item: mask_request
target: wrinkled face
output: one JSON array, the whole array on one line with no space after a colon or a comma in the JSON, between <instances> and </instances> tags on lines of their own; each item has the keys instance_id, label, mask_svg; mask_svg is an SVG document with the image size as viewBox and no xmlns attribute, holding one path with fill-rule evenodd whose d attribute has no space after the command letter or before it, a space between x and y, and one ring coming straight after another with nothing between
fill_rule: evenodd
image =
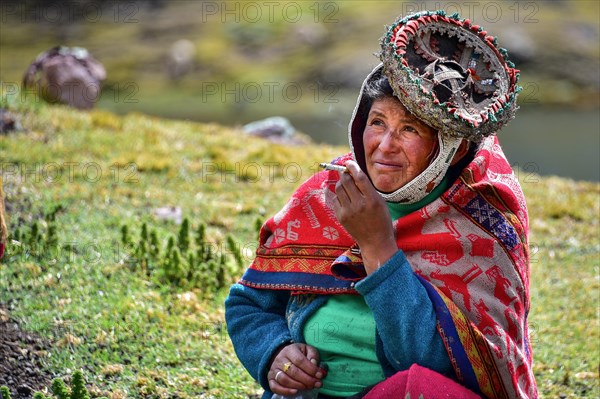
<instances>
[{"instance_id":1,"label":"wrinkled face","mask_svg":"<svg viewBox=\"0 0 600 399\"><path fill-rule=\"evenodd\" d=\"M405 185L427 168L437 148L437 136L436 131L416 118L394 97L385 97L374 101L370 110L363 135L363 141L367 171L370 178L375 187L381 192L390 193Z\"/></svg>"}]
</instances>

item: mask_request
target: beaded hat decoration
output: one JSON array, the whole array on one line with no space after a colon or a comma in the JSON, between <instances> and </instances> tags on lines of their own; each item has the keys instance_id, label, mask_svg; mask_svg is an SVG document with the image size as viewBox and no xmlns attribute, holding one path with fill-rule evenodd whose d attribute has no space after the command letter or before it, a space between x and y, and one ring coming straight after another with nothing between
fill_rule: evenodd
<instances>
[{"instance_id":1,"label":"beaded hat decoration","mask_svg":"<svg viewBox=\"0 0 600 399\"><path fill-rule=\"evenodd\" d=\"M472 25L468 19L460 19L458 14L446 16L444 11L425 11L401 18L388 28L387 34L381 39L382 51L379 56L384 65L384 71L390 82L395 94L409 111L429 125L445 134L478 142L483 138L493 134L512 119L517 109L516 97L521 88L517 85L519 72L508 59L506 50L497 47L496 38L490 36L479 25Z\"/></svg>"}]
</instances>

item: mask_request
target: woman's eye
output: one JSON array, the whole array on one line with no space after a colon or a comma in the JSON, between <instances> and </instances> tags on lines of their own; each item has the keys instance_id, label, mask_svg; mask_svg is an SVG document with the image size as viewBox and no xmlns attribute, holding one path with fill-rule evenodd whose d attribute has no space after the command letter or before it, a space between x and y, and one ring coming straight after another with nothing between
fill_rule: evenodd
<instances>
[{"instance_id":1,"label":"woman's eye","mask_svg":"<svg viewBox=\"0 0 600 399\"><path fill-rule=\"evenodd\" d=\"M412 126L405 126L404 131L412 133L418 133L417 129Z\"/></svg>"},{"instance_id":2,"label":"woman's eye","mask_svg":"<svg viewBox=\"0 0 600 399\"><path fill-rule=\"evenodd\" d=\"M376 118L372 120L371 123L372 126L383 126L384 124L382 120Z\"/></svg>"}]
</instances>

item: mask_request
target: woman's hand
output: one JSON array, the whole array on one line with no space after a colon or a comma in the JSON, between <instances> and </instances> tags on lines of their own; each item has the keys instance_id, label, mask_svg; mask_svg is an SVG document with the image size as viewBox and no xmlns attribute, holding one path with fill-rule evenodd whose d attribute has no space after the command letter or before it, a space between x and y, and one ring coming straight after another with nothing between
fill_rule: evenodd
<instances>
[{"instance_id":1,"label":"woman's hand","mask_svg":"<svg viewBox=\"0 0 600 399\"><path fill-rule=\"evenodd\" d=\"M319 354L316 348L305 344L293 343L282 347L273 359L268 375L269 385L271 391L281 395L293 395L299 390L318 388L322 386L321 380L326 373L318 366L319 362Z\"/></svg>"},{"instance_id":2,"label":"woman's hand","mask_svg":"<svg viewBox=\"0 0 600 399\"><path fill-rule=\"evenodd\" d=\"M365 173L361 171L357 163L351 160L345 163L348 171L341 173L340 179L336 185L337 200L334 204L334 208L337 218L347 231L357 242L361 250L364 265L368 275L376 270L394 255L398 251L390 214L385 202L376 190Z\"/></svg>"}]
</instances>

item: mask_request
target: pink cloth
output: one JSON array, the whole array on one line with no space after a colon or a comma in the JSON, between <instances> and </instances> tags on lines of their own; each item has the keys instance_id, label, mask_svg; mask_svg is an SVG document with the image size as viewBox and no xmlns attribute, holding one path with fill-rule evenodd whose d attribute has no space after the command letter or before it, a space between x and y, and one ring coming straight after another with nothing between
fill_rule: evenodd
<instances>
[{"instance_id":1,"label":"pink cloth","mask_svg":"<svg viewBox=\"0 0 600 399\"><path fill-rule=\"evenodd\" d=\"M415 364L408 370L399 372L377 385L364 396L363 399L460 399L482 399L478 395L452 380L436 372Z\"/></svg>"}]
</instances>

